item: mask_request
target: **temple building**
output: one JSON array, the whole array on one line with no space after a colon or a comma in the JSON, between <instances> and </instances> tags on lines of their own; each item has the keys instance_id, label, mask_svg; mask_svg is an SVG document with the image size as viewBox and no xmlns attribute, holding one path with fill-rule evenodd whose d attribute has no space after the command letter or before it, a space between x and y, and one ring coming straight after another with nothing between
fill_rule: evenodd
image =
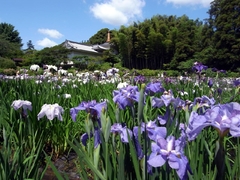
<instances>
[{"instance_id":1,"label":"temple building","mask_svg":"<svg viewBox=\"0 0 240 180\"><path fill-rule=\"evenodd\" d=\"M68 40L65 40L64 44L63 42L63 46L70 50L70 54L68 56L69 60L70 59L75 56L86 56L97 57L102 56L103 51L109 50L110 48L110 31L108 31L107 40L105 43L98 45L87 45L80 43Z\"/></svg>"}]
</instances>

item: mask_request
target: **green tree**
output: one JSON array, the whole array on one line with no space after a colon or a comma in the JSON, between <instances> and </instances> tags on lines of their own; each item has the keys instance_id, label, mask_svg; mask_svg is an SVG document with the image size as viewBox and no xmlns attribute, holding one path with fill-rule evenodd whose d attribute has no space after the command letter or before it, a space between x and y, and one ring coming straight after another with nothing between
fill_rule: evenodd
<instances>
[{"instance_id":1,"label":"green tree","mask_svg":"<svg viewBox=\"0 0 240 180\"><path fill-rule=\"evenodd\" d=\"M89 40L90 44L102 44L106 42L107 41L107 37L109 29L108 28L104 28L100 30L96 33L96 34L91 37L90 38Z\"/></svg>"},{"instance_id":2,"label":"green tree","mask_svg":"<svg viewBox=\"0 0 240 180\"><path fill-rule=\"evenodd\" d=\"M150 62L149 63L150 66L146 68L152 69L161 68L163 67L163 59L161 59L165 56L163 55L165 50L164 47L164 39L163 35L159 32L157 32L153 29L151 27L151 29L148 36L148 45L147 49L148 57Z\"/></svg>"},{"instance_id":3,"label":"green tree","mask_svg":"<svg viewBox=\"0 0 240 180\"><path fill-rule=\"evenodd\" d=\"M50 48L48 47L41 50L36 53L36 58L34 63L41 64L48 64L57 65L64 61L64 62L67 61L67 56L69 52L70 51L61 45L56 45L58 46L50 47Z\"/></svg>"},{"instance_id":4,"label":"green tree","mask_svg":"<svg viewBox=\"0 0 240 180\"><path fill-rule=\"evenodd\" d=\"M224 0L214 0L211 4L209 11L208 10L209 16L208 23L214 33L213 35L214 55L213 61L210 63L214 63L218 68L231 69L236 68L240 66L240 0L230 0L232 1Z\"/></svg>"},{"instance_id":5,"label":"green tree","mask_svg":"<svg viewBox=\"0 0 240 180\"><path fill-rule=\"evenodd\" d=\"M105 51L103 53L102 61L109 63L111 63L111 66L114 67L114 64L121 62L120 61L118 57L112 52L109 50Z\"/></svg>"},{"instance_id":6,"label":"green tree","mask_svg":"<svg viewBox=\"0 0 240 180\"><path fill-rule=\"evenodd\" d=\"M177 31L178 31L176 40L174 57L173 58L171 63L171 67L174 69L176 69L181 62L186 61L192 58L196 49L195 46L196 25L196 21L195 23L194 21L189 19L185 14L178 19L177 26Z\"/></svg>"},{"instance_id":7,"label":"green tree","mask_svg":"<svg viewBox=\"0 0 240 180\"><path fill-rule=\"evenodd\" d=\"M21 64L23 66L28 66L33 64L36 63L37 56L37 52L39 51L35 50L27 50L22 57L23 61Z\"/></svg>"},{"instance_id":8,"label":"green tree","mask_svg":"<svg viewBox=\"0 0 240 180\"><path fill-rule=\"evenodd\" d=\"M19 47L22 47L23 43L22 45L22 40L20 36L18 31L14 29L16 28L12 25L7 23L0 23L0 35L2 35L2 39L3 38L8 41L12 43L16 43Z\"/></svg>"},{"instance_id":9,"label":"green tree","mask_svg":"<svg viewBox=\"0 0 240 180\"><path fill-rule=\"evenodd\" d=\"M19 47L16 43L11 43L10 41L6 40L6 39L1 33L0 35L0 57L4 57L9 58L17 57L22 55L22 53Z\"/></svg>"},{"instance_id":10,"label":"green tree","mask_svg":"<svg viewBox=\"0 0 240 180\"><path fill-rule=\"evenodd\" d=\"M121 53L122 65L125 67L130 68L130 69L134 67L133 65L131 56L132 52L133 45L132 42L132 28L131 26L128 28L124 26L121 26L119 30L118 36L119 40L119 52Z\"/></svg>"},{"instance_id":11,"label":"green tree","mask_svg":"<svg viewBox=\"0 0 240 180\"><path fill-rule=\"evenodd\" d=\"M134 43L134 47L136 50L136 58L138 59L139 63L139 65L140 69L147 68L148 66L148 62L144 60L146 60L145 53L146 55L146 38L142 31L138 29L136 31L136 37L137 41Z\"/></svg>"},{"instance_id":12,"label":"green tree","mask_svg":"<svg viewBox=\"0 0 240 180\"><path fill-rule=\"evenodd\" d=\"M10 59L6 58L0 57L0 67L3 69L16 69L16 67L15 62Z\"/></svg>"},{"instance_id":13,"label":"green tree","mask_svg":"<svg viewBox=\"0 0 240 180\"><path fill-rule=\"evenodd\" d=\"M32 41L30 39L27 43L27 49L30 50L34 50L35 49L33 43L32 45Z\"/></svg>"}]
</instances>

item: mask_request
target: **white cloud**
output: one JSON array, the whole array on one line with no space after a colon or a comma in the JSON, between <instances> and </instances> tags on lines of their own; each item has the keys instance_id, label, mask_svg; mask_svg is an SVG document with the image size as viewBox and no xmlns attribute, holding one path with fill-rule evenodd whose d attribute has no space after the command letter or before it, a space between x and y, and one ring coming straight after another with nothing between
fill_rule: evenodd
<instances>
[{"instance_id":1,"label":"white cloud","mask_svg":"<svg viewBox=\"0 0 240 180\"><path fill-rule=\"evenodd\" d=\"M189 5L194 5L192 6L199 5L203 7L209 7L211 2L214 0L166 0L167 3L172 3L176 6Z\"/></svg>"},{"instance_id":2,"label":"white cloud","mask_svg":"<svg viewBox=\"0 0 240 180\"><path fill-rule=\"evenodd\" d=\"M57 43L47 38L43 38L45 39L39 40L37 41L37 45L44 47L51 47L57 45Z\"/></svg>"},{"instance_id":3,"label":"white cloud","mask_svg":"<svg viewBox=\"0 0 240 180\"><path fill-rule=\"evenodd\" d=\"M90 10L93 14L95 18L99 19L108 24L115 25L117 26L126 24L133 20L137 17L141 17L142 13L142 9L145 5L145 1L143 0L106 0L102 3L95 3L92 7L91 5Z\"/></svg>"},{"instance_id":4,"label":"white cloud","mask_svg":"<svg viewBox=\"0 0 240 180\"><path fill-rule=\"evenodd\" d=\"M38 32L43 34L46 35L50 36L50 37L58 39L64 36L58 31L53 29L38 29Z\"/></svg>"}]
</instances>

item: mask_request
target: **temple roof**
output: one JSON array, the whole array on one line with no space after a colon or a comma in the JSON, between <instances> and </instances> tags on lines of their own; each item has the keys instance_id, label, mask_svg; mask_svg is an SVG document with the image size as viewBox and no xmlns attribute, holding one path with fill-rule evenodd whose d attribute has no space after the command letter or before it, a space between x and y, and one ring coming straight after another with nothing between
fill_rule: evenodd
<instances>
[{"instance_id":1,"label":"temple roof","mask_svg":"<svg viewBox=\"0 0 240 180\"><path fill-rule=\"evenodd\" d=\"M67 39L64 43L64 46L69 49L73 49L81 51L85 51L98 54L106 50L109 50L110 48L110 44L108 42L98 45L87 45L80 43L68 40Z\"/></svg>"},{"instance_id":2,"label":"temple roof","mask_svg":"<svg viewBox=\"0 0 240 180\"><path fill-rule=\"evenodd\" d=\"M111 47L110 40L110 31L108 31L107 40L105 43L99 45L99 44L92 45L88 45L72 41L68 40L65 40L64 44L63 44L66 48L71 49L82 51L93 53L100 54L104 51L106 50L110 50L110 45Z\"/></svg>"},{"instance_id":3,"label":"temple roof","mask_svg":"<svg viewBox=\"0 0 240 180\"><path fill-rule=\"evenodd\" d=\"M72 41L68 40L67 39L64 43L64 46L69 49L73 49L78 50L85 51L93 53L97 53L98 54L99 52L95 50L94 50L92 45L87 45Z\"/></svg>"}]
</instances>

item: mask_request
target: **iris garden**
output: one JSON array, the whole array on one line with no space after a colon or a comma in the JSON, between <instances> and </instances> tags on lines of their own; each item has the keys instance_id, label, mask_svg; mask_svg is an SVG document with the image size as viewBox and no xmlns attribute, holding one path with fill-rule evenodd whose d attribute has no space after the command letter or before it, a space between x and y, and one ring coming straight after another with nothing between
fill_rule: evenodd
<instances>
[{"instance_id":1,"label":"iris garden","mask_svg":"<svg viewBox=\"0 0 240 180\"><path fill-rule=\"evenodd\" d=\"M149 180L162 179L238 179L240 175L240 147L239 143L240 129L240 80L228 78L224 79L218 78L218 73L226 73L222 70L212 69L216 74L215 78L204 77L203 73L208 67L196 62L193 66L193 76L175 78L167 77L158 77L131 76L127 79L108 83L101 83L96 80L86 82L78 81L78 77L72 77L67 81L54 77L39 77L19 79L7 79L2 77L0 81L1 108L0 115L0 139L1 143L0 156L0 179L42 179L47 166L51 166L58 179L67 179L54 167L53 160L63 156L67 156L69 152L75 152L78 157L75 162L80 179L99 179L103 180L112 179L145 179Z\"/></svg>"}]
</instances>

